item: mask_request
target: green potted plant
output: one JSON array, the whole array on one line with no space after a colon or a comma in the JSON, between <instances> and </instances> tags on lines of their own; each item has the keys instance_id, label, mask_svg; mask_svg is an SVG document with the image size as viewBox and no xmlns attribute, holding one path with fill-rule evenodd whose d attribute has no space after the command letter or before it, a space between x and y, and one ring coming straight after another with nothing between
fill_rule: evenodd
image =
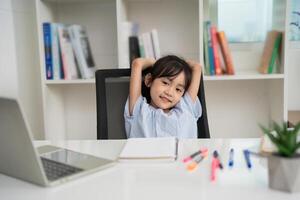
<instances>
[{"instance_id":1,"label":"green potted plant","mask_svg":"<svg viewBox=\"0 0 300 200\"><path fill-rule=\"evenodd\" d=\"M270 188L284 191L289 192L295 192L300 191L300 154L296 152L300 147L300 143L297 139L298 134L300 127L300 122L293 128L288 128L287 122L284 122L280 125L274 121L269 129L263 126L260 126L262 130L268 137L273 144L277 147L277 151L272 153L268 158L269 185Z\"/></svg>"}]
</instances>

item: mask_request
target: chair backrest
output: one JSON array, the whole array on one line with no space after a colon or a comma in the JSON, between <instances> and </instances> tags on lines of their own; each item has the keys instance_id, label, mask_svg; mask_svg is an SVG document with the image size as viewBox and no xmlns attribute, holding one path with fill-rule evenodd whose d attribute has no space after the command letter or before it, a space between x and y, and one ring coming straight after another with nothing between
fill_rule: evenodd
<instances>
[{"instance_id":1,"label":"chair backrest","mask_svg":"<svg viewBox=\"0 0 300 200\"><path fill-rule=\"evenodd\" d=\"M96 85L97 119L97 139L126 139L124 116L124 108L129 92L129 78L131 73L130 69L103 69L96 71ZM197 123L198 129L198 138L210 138L206 107L204 87L203 80L203 76L202 75L198 96L202 106L202 116L198 119Z\"/></svg>"}]
</instances>

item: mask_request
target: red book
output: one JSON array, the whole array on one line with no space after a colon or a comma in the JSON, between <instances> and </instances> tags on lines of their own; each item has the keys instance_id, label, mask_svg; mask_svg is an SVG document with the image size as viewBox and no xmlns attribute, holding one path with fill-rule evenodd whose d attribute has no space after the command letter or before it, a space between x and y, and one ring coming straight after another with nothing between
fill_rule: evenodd
<instances>
[{"instance_id":1,"label":"red book","mask_svg":"<svg viewBox=\"0 0 300 200\"><path fill-rule=\"evenodd\" d=\"M217 35L218 35L219 43L221 48L221 52L223 56L226 69L226 73L231 75L235 75L233 63L230 50L229 48L227 39L224 31L219 31Z\"/></svg>"},{"instance_id":2,"label":"red book","mask_svg":"<svg viewBox=\"0 0 300 200\"><path fill-rule=\"evenodd\" d=\"M216 75L220 75L222 74L222 70L221 67L219 54L218 49L217 33L217 29L216 26L212 25L211 28L211 35L212 45L214 57L215 69L215 73Z\"/></svg>"}]
</instances>

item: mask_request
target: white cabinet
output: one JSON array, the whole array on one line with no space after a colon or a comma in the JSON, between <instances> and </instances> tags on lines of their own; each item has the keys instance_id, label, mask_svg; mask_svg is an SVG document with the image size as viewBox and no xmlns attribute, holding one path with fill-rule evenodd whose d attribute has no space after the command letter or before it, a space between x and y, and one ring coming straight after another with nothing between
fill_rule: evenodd
<instances>
[{"instance_id":1,"label":"white cabinet","mask_svg":"<svg viewBox=\"0 0 300 200\"><path fill-rule=\"evenodd\" d=\"M39 37L40 62L43 94L43 102L46 139L57 139L61 138L78 139L96 139L96 102L94 80L74 80L70 81L60 80L46 80L45 75L44 52L42 22L61 22L67 24L80 24L86 27L97 69L112 68L118 68L122 46L122 23L126 21L138 22L141 32L146 32L155 27L158 31L161 51L162 55L175 54L186 58L198 60L203 65L203 21L209 18L205 9L208 4L208 0L83 0L36 0L37 18ZM283 40L281 72L277 74L263 75L256 71L262 52L264 43L230 45L235 65L236 75L230 76L204 76L207 107L211 137L253 137L260 136L261 132L257 123L267 124L271 120L287 120L287 102L285 66L286 62L286 51L285 44L288 39L285 33ZM280 15L274 11L274 28L279 29L285 32L287 26L286 17L286 5L280 5ZM274 5L285 1L274 0Z\"/></svg>"}]
</instances>

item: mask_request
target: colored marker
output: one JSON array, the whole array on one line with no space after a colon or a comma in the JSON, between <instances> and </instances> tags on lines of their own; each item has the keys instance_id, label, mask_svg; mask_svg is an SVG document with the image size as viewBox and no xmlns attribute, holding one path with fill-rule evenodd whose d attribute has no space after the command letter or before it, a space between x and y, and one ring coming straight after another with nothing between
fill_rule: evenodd
<instances>
[{"instance_id":1,"label":"colored marker","mask_svg":"<svg viewBox=\"0 0 300 200\"><path fill-rule=\"evenodd\" d=\"M234 150L235 149L231 148L229 154L229 162L228 163L229 167L233 167L234 163L234 159L233 161L234 155Z\"/></svg>"},{"instance_id":2,"label":"colored marker","mask_svg":"<svg viewBox=\"0 0 300 200\"><path fill-rule=\"evenodd\" d=\"M197 169L198 164L207 156L208 152L206 150L206 154L205 152L201 154L192 162L187 166L187 170L189 171L193 171L193 170Z\"/></svg>"},{"instance_id":3,"label":"colored marker","mask_svg":"<svg viewBox=\"0 0 300 200\"><path fill-rule=\"evenodd\" d=\"M207 148L202 148L204 149L201 149L197 151L189 156L183 159L184 164L185 163L191 160L195 157L200 154L202 154L206 152L208 152Z\"/></svg>"},{"instance_id":4,"label":"colored marker","mask_svg":"<svg viewBox=\"0 0 300 200\"><path fill-rule=\"evenodd\" d=\"M218 159L214 157L212 158L211 173L211 181L215 181L216 179L216 170L219 165L220 164Z\"/></svg>"},{"instance_id":5,"label":"colored marker","mask_svg":"<svg viewBox=\"0 0 300 200\"><path fill-rule=\"evenodd\" d=\"M213 157L218 160L219 165L220 169L223 169L223 166L220 160L218 152L215 150L213 153Z\"/></svg>"},{"instance_id":6,"label":"colored marker","mask_svg":"<svg viewBox=\"0 0 300 200\"><path fill-rule=\"evenodd\" d=\"M246 162L248 168L251 169L252 165L250 159L250 154L249 150L245 150L243 151Z\"/></svg>"}]
</instances>

